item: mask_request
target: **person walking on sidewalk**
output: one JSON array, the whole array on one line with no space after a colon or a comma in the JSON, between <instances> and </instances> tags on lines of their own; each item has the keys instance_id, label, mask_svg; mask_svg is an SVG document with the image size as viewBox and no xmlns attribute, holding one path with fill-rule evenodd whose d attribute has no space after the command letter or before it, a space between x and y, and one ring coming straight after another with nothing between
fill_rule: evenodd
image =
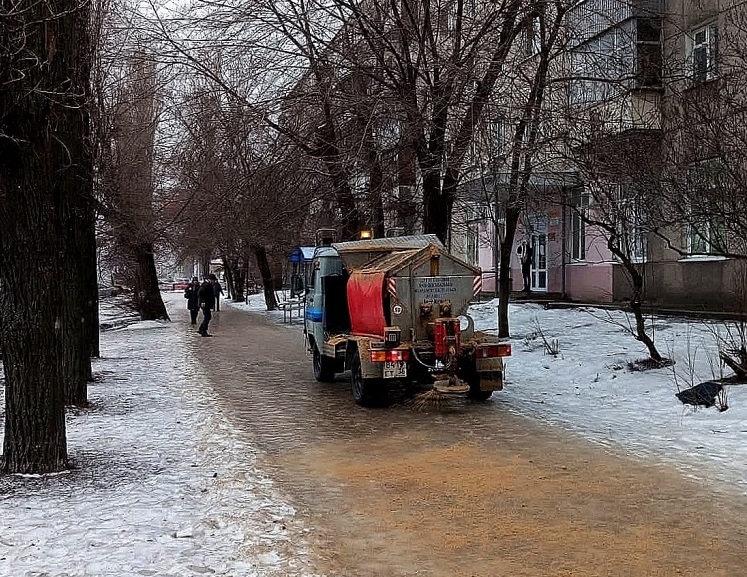
<instances>
[{"instance_id":1,"label":"person walking on sidewalk","mask_svg":"<svg viewBox=\"0 0 747 577\"><path fill-rule=\"evenodd\" d=\"M215 300L215 308L216 312L220 312L220 299L223 292L222 287L220 283L217 279L213 285Z\"/></svg>"},{"instance_id":2,"label":"person walking on sidewalk","mask_svg":"<svg viewBox=\"0 0 747 577\"><path fill-rule=\"evenodd\" d=\"M208 333L208 328L212 315L212 310L215 305L215 295L213 286L217 279L214 274L210 274L203 282L198 292L199 305L203 315L203 319L198 329L199 334L203 337L208 337L213 336Z\"/></svg>"},{"instance_id":3,"label":"person walking on sidewalk","mask_svg":"<svg viewBox=\"0 0 747 577\"><path fill-rule=\"evenodd\" d=\"M191 325L197 325L197 319L200 307L198 294L200 287L198 277L193 277L192 281L185 290L184 294L184 298L187 299L187 309L190 311Z\"/></svg>"}]
</instances>

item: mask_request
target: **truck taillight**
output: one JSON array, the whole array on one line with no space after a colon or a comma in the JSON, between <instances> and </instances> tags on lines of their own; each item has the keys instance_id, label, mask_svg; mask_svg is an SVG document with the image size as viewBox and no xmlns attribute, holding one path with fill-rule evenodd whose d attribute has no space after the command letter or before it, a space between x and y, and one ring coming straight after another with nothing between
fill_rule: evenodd
<instances>
[{"instance_id":1,"label":"truck taillight","mask_svg":"<svg viewBox=\"0 0 747 577\"><path fill-rule=\"evenodd\" d=\"M498 357L511 356L511 345L507 343L501 343L503 344L483 345L478 348L477 354L478 358L489 358Z\"/></svg>"},{"instance_id":2,"label":"truck taillight","mask_svg":"<svg viewBox=\"0 0 747 577\"><path fill-rule=\"evenodd\" d=\"M378 349L370 351L370 356L371 362L386 362L409 361L410 357L410 353L409 349Z\"/></svg>"}]
</instances>

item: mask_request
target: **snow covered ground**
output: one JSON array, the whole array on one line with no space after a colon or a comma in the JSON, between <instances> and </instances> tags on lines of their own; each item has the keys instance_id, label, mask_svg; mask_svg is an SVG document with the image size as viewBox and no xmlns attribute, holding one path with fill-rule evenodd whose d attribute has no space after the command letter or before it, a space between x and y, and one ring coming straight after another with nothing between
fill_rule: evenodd
<instances>
[{"instance_id":1,"label":"snow covered ground","mask_svg":"<svg viewBox=\"0 0 747 577\"><path fill-rule=\"evenodd\" d=\"M114 327L102 333L102 358L93 364L97 381L88 388L92 408L67 415L69 456L80 469L48 477L0 478L0 574L4 577L93 577L230 575L307 575L302 528L295 525L294 511L256 467L253 449L240 440L229 422L221 415L197 363L188 356L184 333L168 323L136 322L121 309L102 305L102 321ZM0 390L0 401L4 407L4 393Z\"/></svg>"},{"instance_id":2,"label":"snow covered ground","mask_svg":"<svg viewBox=\"0 0 747 577\"><path fill-rule=\"evenodd\" d=\"M102 333L102 358L94 364L97 382L90 386L91 409L67 415L69 454L80 468L57 476L0 479L0 577L91 577L232 575L309 575L304 544L305 529L294 519L294 510L255 465L255 454L219 410L197 363L189 357L182 332L166 323L140 323L115 308L103 306L101 319L113 327ZM677 385L670 368L630 373L626 363L643 357L645 350L618 325L600 319L607 314L596 310L547 310L531 303L511 305L513 355L508 365L506 390L494 396L493 405L567 428L596 443L646 459L672 463L688 475L728 490L747 493L747 385L728 387L729 410L721 413L715 408L694 410L676 400ZM711 324L658 317L656 339L664 355L674 357L681 378L690 379L690 364L696 376L683 387L714 377L711 365L716 353ZM495 301L474 305L470 311L480 329L496 329ZM283 324L282 311L264 312L264 298L258 294L247 304L224 304L266 315ZM164 293L168 305L182 307L181 293ZM549 343L557 339L559 353L547 355L540 330ZM297 319L285 328L300 331L303 324ZM624 314L612 312L613 319L624 322Z\"/></svg>"},{"instance_id":3,"label":"snow covered ground","mask_svg":"<svg viewBox=\"0 0 747 577\"><path fill-rule=\"evenodd\" d=\"M678 391L703 381L721 377L714 332L724 328L718 323L661 317L655 317L655 339L661 354L676 361L674 367L632 372L627 369L628 362L646 358L646 348L626 333L627 317L622 311L603 311L598 309L546 310L541 305L517 304L510 307L513 355L508 367L506 391L498 397L501 403L508 404L513 411L563 426L594 442L627 452L634 457L643 457L676 465L686 475L728 492L747 493L747 384L725 387L729 409L721 413L716 407L707 408L684 405L674 396ZM496 327L495 302L472 307L478 328ZM549 343L557 339L559 354L547 355L538 327Z\"/></svg>"}]
</instances>

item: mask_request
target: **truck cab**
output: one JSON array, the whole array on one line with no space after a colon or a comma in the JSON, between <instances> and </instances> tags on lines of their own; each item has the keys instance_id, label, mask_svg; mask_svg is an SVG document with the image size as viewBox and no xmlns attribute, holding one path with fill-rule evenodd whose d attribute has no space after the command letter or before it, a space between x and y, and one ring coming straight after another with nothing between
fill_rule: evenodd
<instances>
[{"instance_id":1,"label":"truck cab","mask_svg":"<svg viewBox=\"0 0 747 577\"><path fill-rule=\"evenodd\" d=\"M335 368L335 364L321 357L325 341L325 333L344 333L350 331L345 290L347 277L343 262L336 249L331 246L323 246L315 249L311 277L306 295L305 310L305 332L314 360L314 372L317 380L332 380L334 375L329 372Z\"/></svg>"}]
</instances>

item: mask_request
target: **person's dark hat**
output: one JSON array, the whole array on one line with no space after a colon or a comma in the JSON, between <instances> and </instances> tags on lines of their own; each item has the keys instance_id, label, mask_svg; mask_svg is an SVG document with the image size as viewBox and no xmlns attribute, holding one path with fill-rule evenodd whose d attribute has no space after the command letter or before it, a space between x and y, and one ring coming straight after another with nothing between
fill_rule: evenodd
<instances>
[{"instance_id":1,"label":"person's dark hat","mask_svg":"<svg viewBox=\"0 0 747 577\"><path fill-rule=\"evenodd\" d=\"M199 281L198 277L197 276L195 276L193 277L192 278L193 283L195 281Z\"/></svg>"},{"instance_id":2,"label":"person's dark hat","mask_svg":"<svg viewBox=\"0 0 747 577\"><path fill-rule=\"evenodd\" d=\"M217 280L217 279L216 275L211 273L208 277L211 280Z\"/></svg>"}]
</instances>

